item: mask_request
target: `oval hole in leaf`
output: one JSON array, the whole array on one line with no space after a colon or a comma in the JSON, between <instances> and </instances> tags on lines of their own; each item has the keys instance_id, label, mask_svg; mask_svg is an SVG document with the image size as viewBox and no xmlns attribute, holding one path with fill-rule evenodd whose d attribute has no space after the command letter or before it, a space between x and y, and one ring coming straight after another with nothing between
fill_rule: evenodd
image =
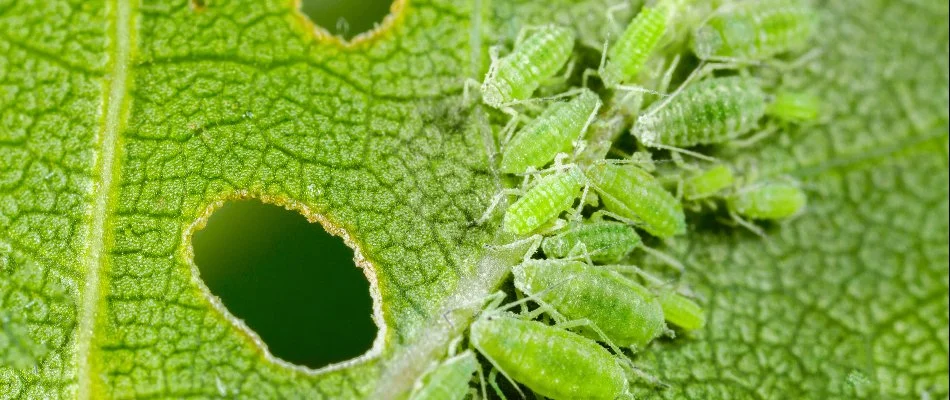
<instances>
[{"instance_id":1,"label":"oval hole in leaf","mask_svg":"<svg viewBox=\"0 0 950 400\"><path fill-rule=\"evenodd\" d=\"M372 319L372 302L368 280L354 262L354 252L341 239L326 232L319 223L310 223L301 213L255 200L230 201L212 213L205 228L194 233L192 240L195 261L202 279L213 294L219 297L230 313L240 319L266 343L272 355L286 361L316 369L334 363L357 357L370 350L378 330Z\"/></svg>"},{"instance_id":2,"label":"oval hole in leaf","mask_svg":"<svg viewBox=\"0 0 950 400\"><path fill-rule=\"evenodd\" d=\"M376 24L380 24L389 12L393 0L300 0L300 11L314 23L329 32L348 40L359 34L372 30Z\"/></svg>"}]
</instances>

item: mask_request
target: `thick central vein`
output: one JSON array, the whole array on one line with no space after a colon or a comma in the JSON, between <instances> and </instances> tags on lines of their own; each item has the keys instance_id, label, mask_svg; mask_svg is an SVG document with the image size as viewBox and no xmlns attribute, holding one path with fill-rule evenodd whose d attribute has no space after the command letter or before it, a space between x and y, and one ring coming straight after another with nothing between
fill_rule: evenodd
<instances>
[{"instance_id":1,"label":"thick central vein","mask_svg":"<svg viewBox=\"0 0 950 400\"><path fill-rule=\"evenodd\" d=\"M131 51L134 40L134 22L132 15L134 5L128 0L113 0L111 10L114 15L114 26L110 33L111 49L110 71L104 88L103 103L104 117L101 124L99 134L100 157L97 164L98 182L95 188L91 222L85 261L86 277L79 318L79 329L77 343L78 373L78 398L84 400L92 397L93 377L95 373L91 358L94 349L92 344L96 327L97 313L103 292L101 279L107 260L105 256L107 236L107 227L110 204L115 192L114 186L117 179L117 157L119 142L118 137L125 120L126 93L131 59Z\"/></svg>"}]
</instances>

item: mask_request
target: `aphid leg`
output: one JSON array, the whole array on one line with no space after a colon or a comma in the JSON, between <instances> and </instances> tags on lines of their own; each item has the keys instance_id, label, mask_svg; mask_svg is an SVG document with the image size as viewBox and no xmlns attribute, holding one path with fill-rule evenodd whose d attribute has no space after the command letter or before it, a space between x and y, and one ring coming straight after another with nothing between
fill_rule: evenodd
<instances>
[{"instance_id":1,"label":"aphid leg","mask_svg":"<svg viewBox=\"0 0 950 400\"><path fill-rule=\"evenodd\" d=\"M613 15L619 11L628 9L630 7L628 3L624 1L611 6L607 9L606 16L608 23L610 27L616 34L620 34L623 30L624 26L619 23ZM606 44L605 46L605 54L606 52Z\"/></svg>"},{"instance_id":2,"label":"aphid leg","mask_svg":"<svg viewBox=\"0 0 950 400\"><path fill-rule=\"evenodd\" d=\"M578 221L583 218L582 213L584 207L585 207L589 190L589 184L585 184L578 205L573 214L572 219Z\"/></svg>"},{"instance_id":3,"label":"aphid leg","mask_svg":"<svg viewBox=\"0 0 950 400\"><path fill-rule=\"evenodd\" d=\"M480 362L476 362L476 368L482 399L487 399L486 381L483 369ZM471 398L475 398L474 396Z\"/></svg>"},{"instance_id":4,"label":"aphid leg","mask_svg":"<svg viewBox=\"0 0 950 400\"><path fill-rule=\"evenodd\" d=\"M650 145L650 147L666 150L673 152L689 155L696 158L712 162L719 162L719 160L713 157L702 154L697 152L684 149L673 146L664 145L662 144L655 143Z\"/></svg>"},{"instance_id":5,"label":"aphid leg","mask_svg":"<svg viewBox=\"0 0 950 400\"><path fill-rule=\"evenodd\" d=\"M760 141L765 138L773 134L777 130L776 126L772 125L767 128L744 139L734 141L729 145L738 148L744 148L749 147Z\"/></svg>"},{"instance_id":6,"label":"aphid leg","mask_svg":"<svg viewBox=\"0 0 950 400\"><path fill-rule=\"evenodd\" d=\"M499 371L497 366L490 371L488 379L489 383L495 392L498 397L504 400L508 400L504 394L500 388L497 383L497 375ZM505 376L517 389L517 383L512 380L502 371L503 376Z\"/></svg>"},{"instance_id":7,"label":"aphid leg","mask_svg":"<svg viewBox=\"0 0 950 400\"><path fill-rule=\"evenodd\" d=\"M518 124L522 119L520 115L516 112L513 114L509 114L511 117L508 122L499 133L499 135L502 139L501 145L504 146L508 143L515 132L517 128ZM511 108L505 107L509 110Z\"/></svg>"},{"instance_id":8,"label":"aphid leg","mask_svg":"<svg viewBox=\"0 0 950 400\"><path fill-rule=\"evenodd\" d=\"M731 219L736 223L741 226L747 229L753 233L759 236L764 240L768 241L769 239L762 228L757 226L751 222L744 219L734 212L729 213Z\"/></svg>"},{"instance_id":9,"label":"aphid leg","mask_svg":"<svg viewBox=\"0 0 950 400\"><path fill-rule=\"evenodd\" d=\"M642 226L643 222L632 219L626 218L609 211L601 209L595 212L591 216L591 220L596 220L598 221L603 220L603 217L609 217L618 221L626 223L630 225L637 226Z\"/></svg>"},{"instance_id":10,"label":"aphid leg","mask_svg":"<svg viewBox=\"0 0 950 400\"><path fill-rule=\"evenodd\" d=\"M468 96L471 96L471 92L479 93L480 87L483 84L472 78L467 78L463 83L463 103L467 105L472 103L472 99ZM471 89L472 86L475 89Z\"/></svg>"},{"instance_id":11,"label":"aphid leg","mask_svg":"<svg viewBox=\"0 0 950 400\"><path fill-rule=\"evenodd\" d=\"M678 260L671 256L665 253L655 249L645 246L640 246L644 251L650 255L658 259L667 265L678 271L681 274L685 272L685 267Z\"/></svg>"},{"instance_id":12,"label":"aphid leg","mask_svg":"<svg viewBox=\"0 0 950 400\"><path fill-rule=\"evenodd\" d=\"M519 195L524 193L519 189L504 189L493 197L492 201L490 205L479 219L475 223L475 225L480 225L487 221L491 216L492 213L501 201L503 199L507 196L514 195Z\"/></svg>"},{"instance_id":13,"label":"aphid leg","mask_svg":"<svg viewBox=\"0 0 950 400\"><path fill-rule=\"evenodd\" d=\"M625 275L635 275L640 277L647 281L652 286L657 286L662 287L671 285L670 283L665 281L634 265L626 264L611 264L600 266L602 268L606 268Z\"/></svg>"},{"instance_id":14,"label":"aphid leg","mask_svg":"<svg viewBox=\"0 0 950 400\"><path fill-rule=\"evenodd\" d=\"M664 93L667 91L672 80L672 77L677 67L680 60L680 56L678 53L673 59L670 64L670 65L664 73L660 81L660 84L657 90Z\"/></svg>"}]
</instances>

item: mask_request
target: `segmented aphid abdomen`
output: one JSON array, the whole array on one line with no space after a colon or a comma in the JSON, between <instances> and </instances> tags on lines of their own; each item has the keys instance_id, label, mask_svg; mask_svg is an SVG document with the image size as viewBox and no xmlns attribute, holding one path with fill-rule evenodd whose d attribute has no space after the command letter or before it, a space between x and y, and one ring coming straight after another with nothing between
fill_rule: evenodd
<instances>
[{"instance_id":1,"label":"segmented aphid abdomen","mask_svg":"<svg viewBox=\"0 0 950 400\"><path fill-rule=\"evenodd\" d=\"M739 77L722 77L703 80L684 88L680 93L665 104L659 103L656 110L649 110L637 120L631 132L646 146L662 145L680 147L721 143L746 133L755 128L766 111L766 95L753 79Z\"/></svg>"},{"instance_id":2,"label":"segmented aphid abdomen","mask_svg":"<svg viewBox=\"0 0 950 400\"><path fill-rule=\"evenodd\" d=\"M760 60L791 51L799 51L805 49L815 29L816 17L814 10L804 1L794 0L766 0L762 1L751 1L731 4L718 11L702 26L694 31L692 45L694 53L701 59L720 57L747 60Z\"/></svg>"},{"instance_id":3,"label":"segmented aphid abdomen","mask_svg":"<svg viewBox=\"0 0 950 400\"><path fill-rule=\"evenodd\" d=\"M720 164L689 177L684 181L684 197L688 200L696 200L706 198L715 195L721 191L730 187L734 184L734 176L731 170L725 165Z\"/></svg>"},{"instance_id":4,"label":"segmented aphid abdomen","mask_svg":"<svg viewBox=\"0 0 950 400\"><path fill-rule=\"evenodd\" d=\"M659 300L662 307L664 316L667 321L686 330L693 330L700 329L705 326L705 313L701 306L697 304L690 299L672 290L666 290L660 295Z\"/></svg>"},{"instance_id":5,"label":"segmented aphid abdomen","mask_svg":"<svg viewBox=\"0 0 950 400\"><path fill-rule=\"evenodd\" d=\"M470 342L497 367L514 380L524 385L540 395L554 399L616 399L626 390L627 382L623 368L612 354L594 341L568 331L539 322L522 320L504 315L478 319L470 327Z\"/></svg>"},{"instance_id":6,"label":"segmented aphid abdomen","mask_svg":"<svg viewBox=\"0 0 950 400\"><path fill-rule=\"evenodd\" d=\"M486 76L482 86L482 93L485 103L496 108L515 101L528 99L544 80L549 78L559 71L570 58L573 50L575 35L571 29L550 25L532 29L527 35L508 55L497 60L493 73Z\"/></svg>"},{"instance_id":7,"label":"segmented aphid abdomen","mask_svg":"<svg viewBox=\"0 0 950 400\"><path fill-rule=\"evenodd\" d=\"M573 223L566 231L544 239L542 246L545 255L549 258L563 258L571 256L585 256L589 256L591 261L601 263L611 263L619 261L641 244L642 240L633 228L623 223L607 221L589 223Z\"/></svg>"},{"instance_id":8,"label":"segmented aphid abdomen","mask_svg":"<svg viewBox=\"0 0 950 400\"><path fill-rule=\"evenodd\" d=\"M531 233L556 218L563 211L570 208L585 183L585 178L583 174L578 168L574 167L542 178L520 198L507 209L503 221L503 231L520 235Z\"/></svg>"},{"instance_id":9,"label":"segmented aphid abdomen","mask_svg":"<svg viewBox=\"0 0 950 400\"><path fill-rule=\"evenodd\" d=\"M805 193L797 186L789 183L773 182L768 182L750 185L739 190L729 197L727 204L730 210L741 216L753 219L769 219L773 220L786 218L796 215L805 207L807 200Z\"/></svg>"},{"instance_id":10,"label":"segmented aphid abdomen","mask_svg":"<svg viewBox=\"0 0 950 400\"><path fill-rule=\"evenodd\" d=\"M417 384L410 397L411 400L462 400L469 392L469 382L477 368L477 361L474 354L470 351L466 351L458 355L450 358L437 366L426 374Z\"/></svg>"},{"instance_id":11,"label":"segmented aphid abdomen","mask_svg":"<svg viewBox=\"0 0 950 400\"><path fill-rule=\"evenodd\" d=\"M600 98L593 92L586 89L569 101L552 104L539 116L514 135L504 147L499 169L504 173L516 174L525 172L529 167L540 168L551 162L558 153L568 152L572 149L574 141L581 138L591 116L601 105Z\"/></svg>"},{"instance_id":12,"label":"segmented aphid abdomen","mask_svg":"<svg viewBox=\"0 0 950 400\"><path fill-rule=\"evenodd\" d=\"M570 319L587 319L602 331L613 344L623 347L643 348L666 330L662 308L656 296L648 289L617 273L591 266L579 261L551 260L530 260L513 268L515 286L524 293L530 295L539 295L542 300ZM587 337L597 340L603 340L595 331L581 327L580 332Z\"/></svg>"},{"instance_id":13,"label":"segmented aphid abdomen","mask_svg":"<svg viewBox=\"0 0 950 400\"><path fill-rule=\"evenodd\" d=\"M614 86L632 80L640 71L657 46L666 31L672 8L666 5L661 5L657 7L644 7L630 23L617 41L608 52L607 62L601 75L606 87Z\"/></svg>"},{"instance_id":14,"label":"segmented aphid abdomen","mask_svg":"<svg viewBox=\"0 0 950 400\"><path fill-rule=\"evenodd\" d=\"M608 163L598 163L588 169L586 175L591 186L600 196L606 209L622 217L637 221L640 227L658 238L668 238L686 232L685 216L681 204L651 175L633 165L619 165Z\"/></svg>"}]
</instances>

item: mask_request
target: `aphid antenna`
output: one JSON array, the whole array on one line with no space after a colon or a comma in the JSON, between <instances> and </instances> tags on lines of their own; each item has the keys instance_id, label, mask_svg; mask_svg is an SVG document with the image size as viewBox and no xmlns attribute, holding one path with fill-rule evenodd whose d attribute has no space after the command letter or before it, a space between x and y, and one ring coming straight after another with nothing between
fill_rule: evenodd
<instances>
[{"instance_id":1,"label":"aphid antenna","mask_svg":"<svg viewBox=\"0 0 950 400\"><path fill-rule=\"evenodd\" d=\"M733 222L762 238L767 244L771 245L770 240L768 236L762 228L747 220L743 218L734 212L730 211L729 214Z\"/></svg>"},{"instance_id":2,"label":"aphid antenna","mask_svg":"<svg viewBox=\"0 0 950 400\"><path fill-rule=\"evenodd\" d=\"M613 212L601 209L595 212L591 215L590 220L603 220L604 217L609 217L617 221L625 223L634 226L638 227L644 225L643 221L639 221L621 216Z\"/></svg>"},{"instance_id":3,"label":"aphid antenna","mask_svg":"<svg viewBox=\"0 0 950 400\"><path fill-rule=\"evenodd\" d=\"M671 282L665 281L635 265L629 264L609 264L601 266L601 267L625 274L630 274L640 276L650 283L651 285L664 287L669 286Z\"/></svg>"},{"instance_id":4,"label":"aphid antenna","mask_svg":"<svg viewBox=\"0 0 950 400\"><path fill-rule=\"evenodd\" d=\"M673 59L661 78L660 85L661 86L657 89L661 92L666 92L672 80L672 77L680 61L681 57L678 53Z\"/></svg>"},{"instance_id":5,"label":"aphid antenna","mask_svg":"<svg viewBox=\"0 0 950 400\"><path fill-rule=\"evenodd\" d=\"M515 195L520 195L524 193L521 189L509 188L501 190L498 194L494 196L490 205L483 214L478 220L474 222L474 225L481 225L489 219L491 215L494 210L506 196Z\"/></svg>"},{"instance_id":6,"label":"aphid antenna","mask_svg":"<svg viewBox=\"0 0 950 400\"><path fill-rule=\"evenodd\" d=\"M693 80L712 73L718 70L735 68L733 64L709 63L704 59L677 88L674 92L664 97L663 101L650 107L642 117L647 117L652 116L680 94Z\"/></svg>"}]
</instances>

